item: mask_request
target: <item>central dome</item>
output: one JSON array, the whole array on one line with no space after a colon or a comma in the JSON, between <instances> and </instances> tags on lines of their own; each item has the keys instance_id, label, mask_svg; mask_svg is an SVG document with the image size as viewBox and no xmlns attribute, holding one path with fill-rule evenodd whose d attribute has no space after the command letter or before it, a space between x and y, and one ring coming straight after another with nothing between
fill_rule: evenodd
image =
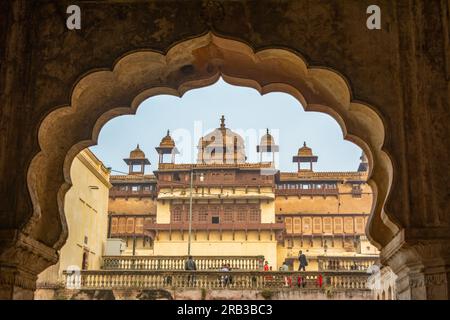
<instances>
[{"instance_id":1,"label":"central dome","mask_svg":"<svg viewBox=\"0 0 450 320\"><path fill-rule=\"evenodd\" d=\"M220 127L214 130L210 133L202 137L199 141L197 162L200 163L212 164L241 163L245 163L246 159L245 152L245 147L243 138L239 135L231 130L225 127L225 119L222 115Z\"/></svg>"}]
</instances>

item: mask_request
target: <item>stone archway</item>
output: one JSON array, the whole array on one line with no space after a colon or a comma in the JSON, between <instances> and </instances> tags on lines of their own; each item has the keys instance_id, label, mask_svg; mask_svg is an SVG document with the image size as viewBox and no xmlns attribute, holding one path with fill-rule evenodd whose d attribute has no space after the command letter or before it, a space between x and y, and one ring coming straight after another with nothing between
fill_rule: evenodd
<instances>
[{"instance_id":1,"label":"stone archway","mask_svg":"<svg viewBox=\"0 0 450 320\"><path fill-rule=\"evenodd\" d=\"M386 134L383 122L374 107L354 100L346 78L336 72L322 67L310 67L299 54L284 49L267 49L255 52L245 43L220 37L211 32L202 36L178 43L172 47L165 55L151 51L131 52L118 59L111 70L93 70L80 79L73 88L70 106L59 107L44 119L39 130L39 143L42 150L33 158L28 171L28 185L33 204L34 212L25 229L28 234L45 235L44 243L52 243L56 251L63 245L67 236L67 229L63 209L64 196L71 184L69 169L75 155L83 149L96 143L101 128L109 120L119 115L134 113L142 101L154 95L167 94L181 96L188 90L213 84L220 76L231 84L256 88L261 94L277 91L288 93L298 99L307 111L316 111L330 114L339 124L345 138L359 145L368 156L371 170L369 183L374 191L374 203L367 230L368 236L380 248L386 245L398 231L393 219L384 210L385 204L392 181L393 171L390 158L382 148Z\"/></svg>"}]
</instances>

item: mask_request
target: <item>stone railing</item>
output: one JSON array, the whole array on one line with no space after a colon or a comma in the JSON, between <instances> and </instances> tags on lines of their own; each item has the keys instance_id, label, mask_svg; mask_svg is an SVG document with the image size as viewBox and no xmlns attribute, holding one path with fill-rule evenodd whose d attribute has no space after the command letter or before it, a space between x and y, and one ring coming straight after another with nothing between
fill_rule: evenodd
<instances>
[{"instance_id":1,"label":"stone railing","mask_svg":"<svg viewBox=\"0 0 450 320\"><path fill-rule=\"evenodd\" d=\"M187 256L179 256L175 257L167 256L104 256L102 269L107 270L184 270L185 261L187 260ZM230 257L210 256L206 256L202 257L194 257L195 262L198 270L220 270L224 264L229 264L232 270L260 270L263 268L264 258L263 256L234 256Z\"/></svg>"},{"instance_id":2,"label":"stone railing","mask_svg":"<svg viewBox=\"0 0 450 320\"><path fill-rule=\"evenodd\" d=\"M275 189L275 194L277 195L284 196L288 196L292 195L297 196L306 196L321 195L325 196L328 195L332 196L336 196L339 194L339 190L336 188L313 188L311 189Z\"/></svg>"},{"instance_id":3,"label":"stone railing","mask_svg":"<svg viewBox=\"0 0 450 320\"><path fill-rule=\"evenodd\" d=\"M164 288L171 289L177 288L220 289L251 289L282 288L315 289L329 288L342 289L367 289L367 280L369 275L363 272L358 273L352 272L328 272L324 273L316 272L294 272L232 271L228 272L218 271L124 271L101 270L94 271L63 272L64 284L67 289L154 289Z\"/></svg>"},{"instance_id":4,"label":"stone railing","mask_svg":"<svg viewBox=\"0 0 450 320\"><path fill-rule=\"evenodd\" d=\"M109 194L109 196L113 198L116 197L156 197L157 195L157 191L155 190L143 190L143 189L135 191L131 190L124 190L110 189Z\"/></svg>"},{"instance_id":5,"label":"stone railing","mask_svg":"<svg viewBox=\"0 0 450 320\"><path fill-rule=\"evenodd\" d=\"M375 256L362 256L344 257L322 256L318 256L318 265L319 271L367 271L369 267L370 267L379 261L379 258Z\"/></svg>"}]
</instances>

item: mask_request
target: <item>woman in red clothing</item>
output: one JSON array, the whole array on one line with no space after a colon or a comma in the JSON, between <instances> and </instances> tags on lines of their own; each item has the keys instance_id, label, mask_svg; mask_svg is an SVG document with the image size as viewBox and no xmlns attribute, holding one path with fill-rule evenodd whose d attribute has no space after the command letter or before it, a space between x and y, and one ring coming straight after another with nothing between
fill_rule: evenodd
<instances>
[{"instance_id":1,"label":"woman in red clothing","mask_svg":"<svg viewBox=\"0 0 450 320\"><path fill-rule=\"evenodd\" d=\"M321 274L319 274L317 278L317 285L320 289L322 286L323 282L323 278Z\"/></svg>"}]
</instances>

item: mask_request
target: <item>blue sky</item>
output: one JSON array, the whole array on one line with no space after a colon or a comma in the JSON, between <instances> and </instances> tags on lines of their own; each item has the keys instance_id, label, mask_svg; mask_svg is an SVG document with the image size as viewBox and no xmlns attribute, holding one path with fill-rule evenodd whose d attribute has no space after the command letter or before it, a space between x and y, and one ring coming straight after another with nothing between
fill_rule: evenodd
<instances>
[{"instance_id":1,"label":"blue sky","mask_svg":"<svg viewBox=\"0 0 450 320\"><path fill-rule=\"evenodd\" d=\"M260 161L255 148L268 127L280 146L280 152L276 160L277 167L283 171L296 171L296 164L292 163L292 157L305 142L319 158L314 168L315 171L356 171L360 161L361 149L352 143L343 139L342 131L335 120L326 114L313 112L305 112L299 102L290 95L283 93L271 93L261 96L255 89L233 86L228 84L221 79L212 86L189 91L181 98L164 95L153 97L143 102L135 115L120 116L109 121L100 132L98 144L90 148L99 159L114 170L127 172L128 168L122 159L128 157L130 151L139 145L151 162L151 166L147 168L147 172L155 171L158 157L155 148L169 129L181 153L177 158L177 163L188 163L196 161L197 144L200 137L215 128L219 127L221 114L225 116L227 127L242 135L246 143L246 154L250 163Z\"/></svg>"}]
</instances>

